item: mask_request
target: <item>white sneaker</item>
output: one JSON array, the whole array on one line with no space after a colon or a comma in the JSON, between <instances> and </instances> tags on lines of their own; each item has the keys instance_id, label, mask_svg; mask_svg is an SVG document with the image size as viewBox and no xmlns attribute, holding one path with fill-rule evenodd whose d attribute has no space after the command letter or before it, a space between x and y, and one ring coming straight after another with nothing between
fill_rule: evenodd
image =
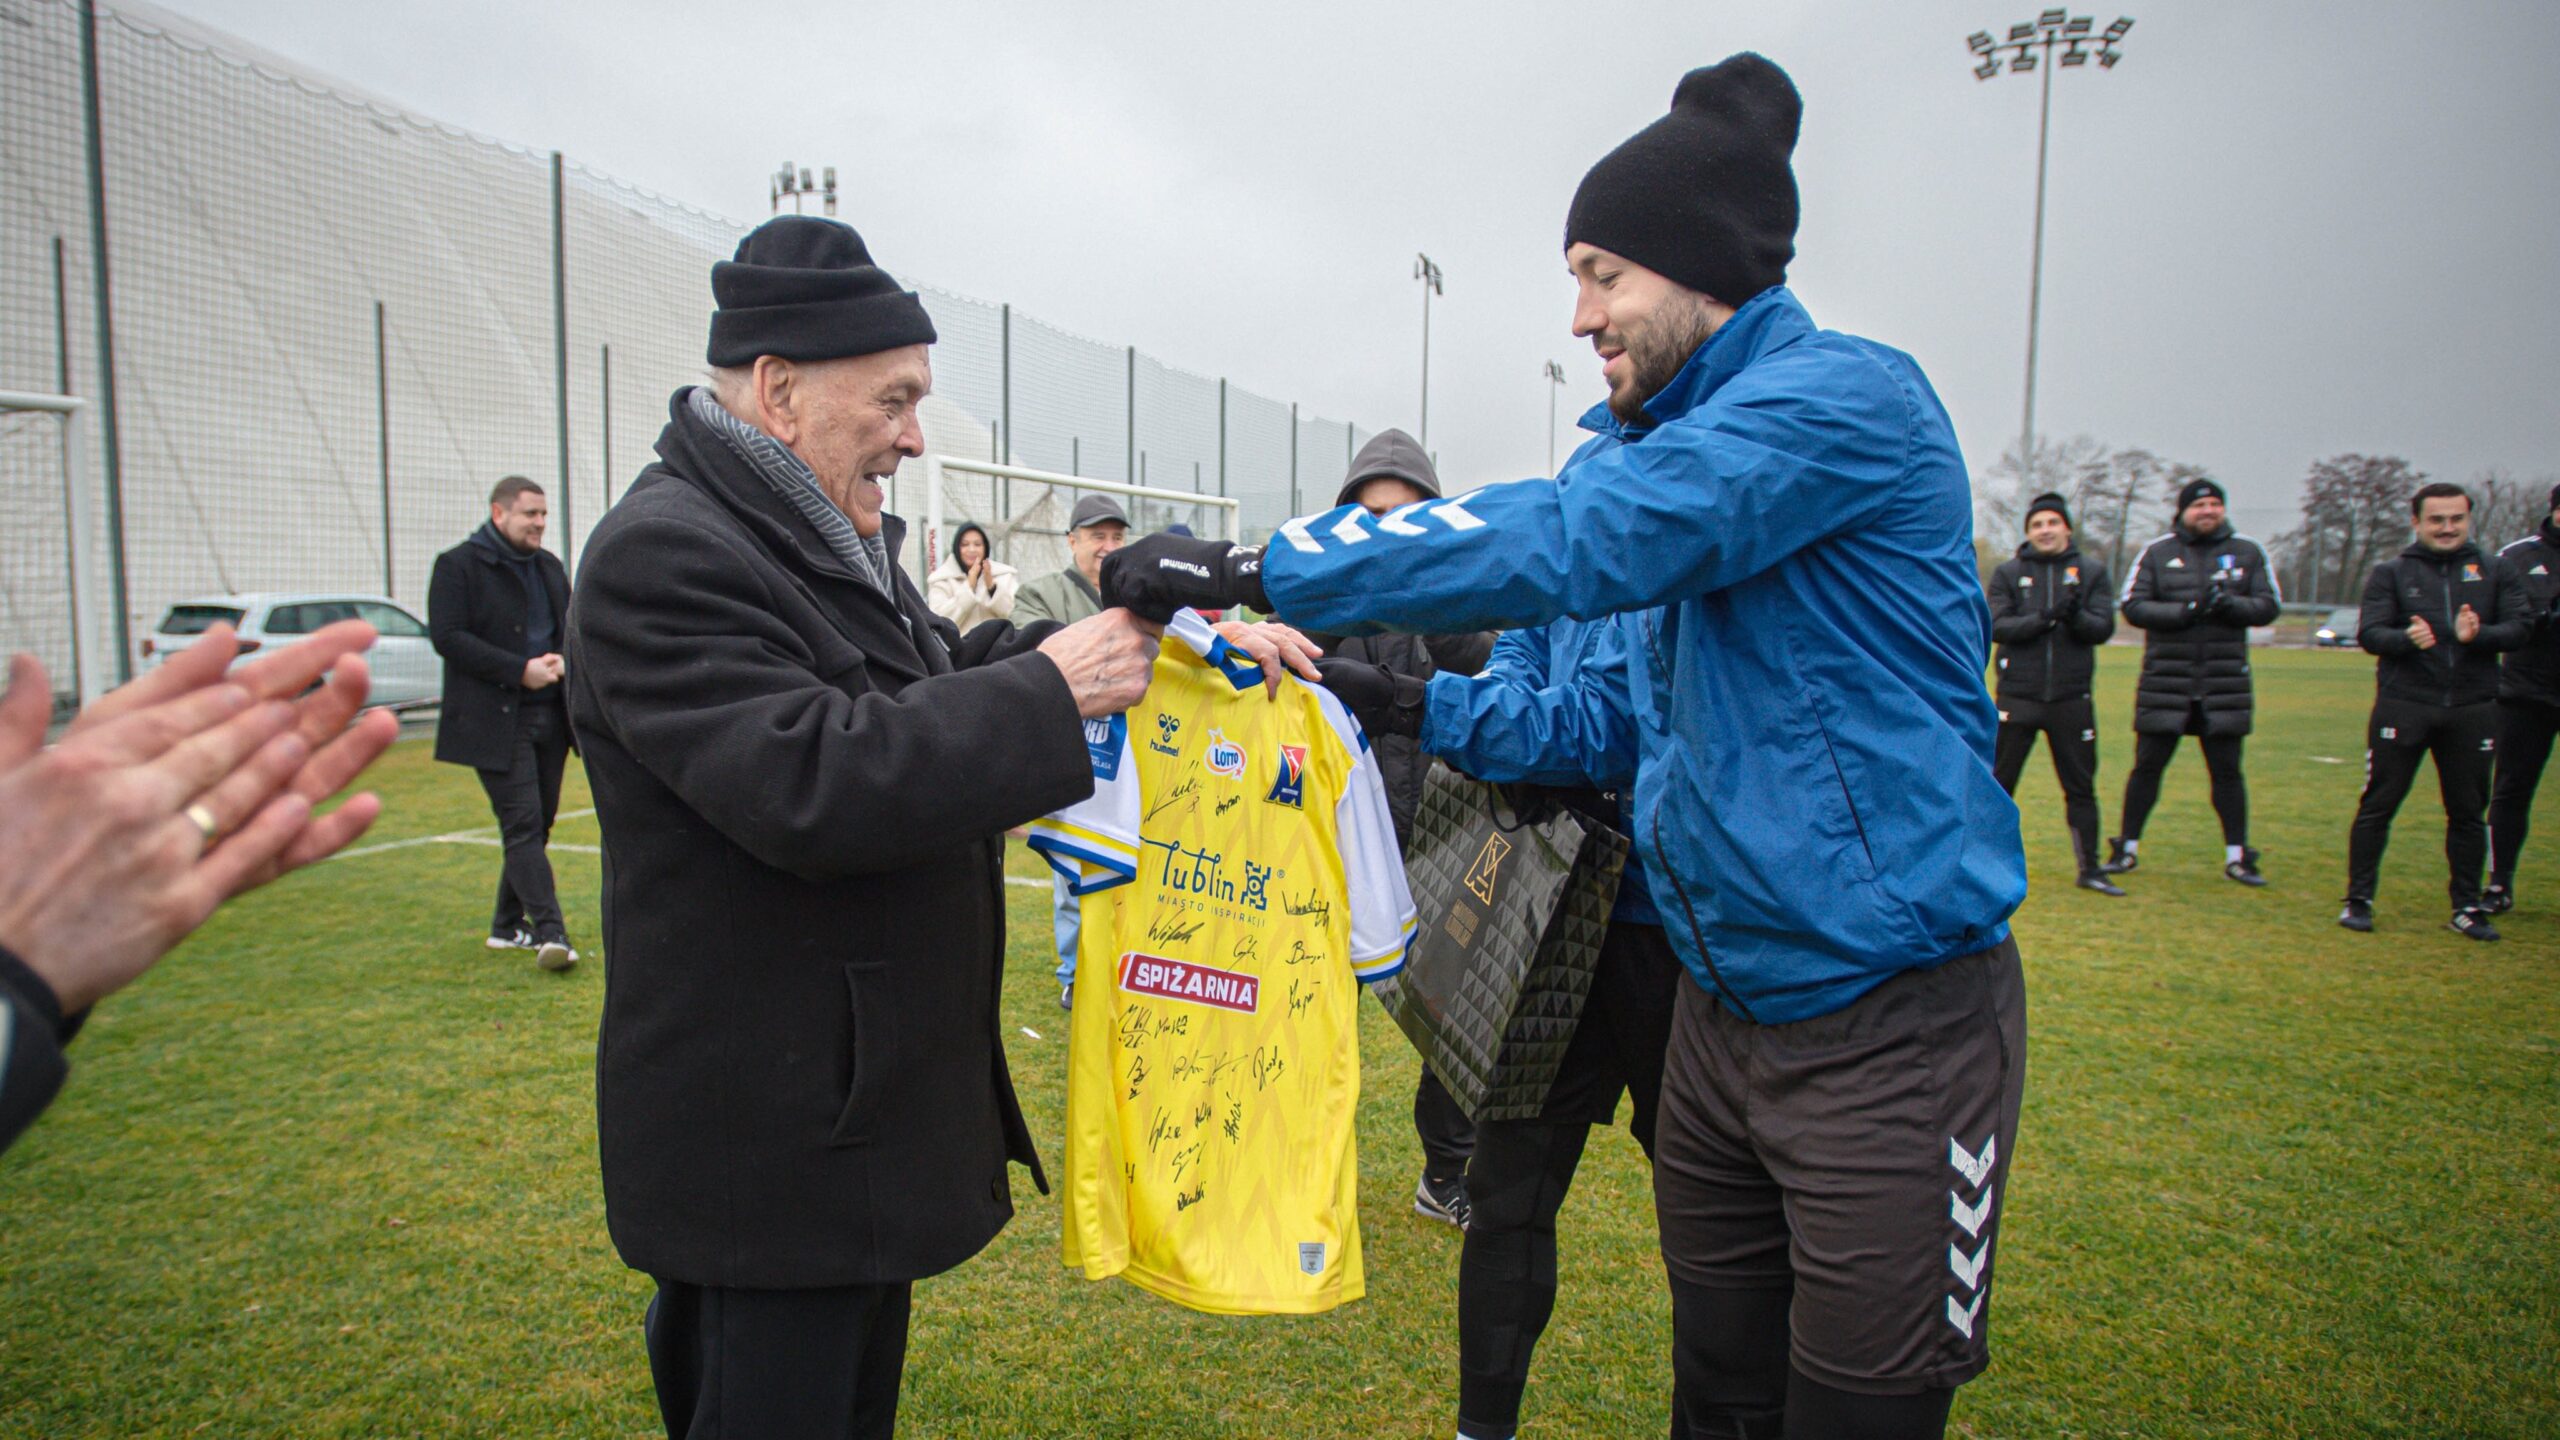
<instances>
[{"instance_id":1,"label":"white sneaker","mask_svg":"<svg viewBox=\"0 0 2560 1440\"><path fill-rule=\"evenodd\" d=\"M578 960L578 953L563 940L542 941L537 948L537 965L545 971L556 972L564 971L574 966Z\"/></svg>"},{"instance_id":2,"label":"white sneaker","mask_svg":"<svg viewBox=\"0 0 2560 1440\"><path fill-rule=\"evenodd\" d=\"M493 951L529 950L535 948L535 938L529 930L520 927L507 934L492 933L485 941L486 948Z\"/></svg>"}]
</instances>

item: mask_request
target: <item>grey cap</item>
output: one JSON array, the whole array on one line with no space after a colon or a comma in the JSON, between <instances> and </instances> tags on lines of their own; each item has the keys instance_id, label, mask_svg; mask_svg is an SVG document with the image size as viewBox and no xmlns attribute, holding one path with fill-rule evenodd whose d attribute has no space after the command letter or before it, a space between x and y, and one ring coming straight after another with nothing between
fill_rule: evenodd
<instances>
[{"instance_id":1,"label":"grey cap","mask_svg":"<svg viewBox=\"0 0 2560 1440\"><path fill-rule=\"evenodd\" d=\"M1129 523L1125 513L1113 497L1104 493L1091 493L1079 499L1072 512L1069 529L1072 531L1107 522L1116 522L1125 526Z\"/></svg>"},{"instance_id":2,"label":"grey cap","mask_svg":"<svg viewBox=\"0 0 2560 1440\"><path fill-rule=\"evenodd\" d=\"M1373 437L1355 456L1347 478L1334 504L1353 504L1356 493L1369 479L1392 478L1412 484L1428 498L1439 498L1442 493L1434 465L1418 443L1401 429L1388 429Z\"/></svg>"}]
</instances>

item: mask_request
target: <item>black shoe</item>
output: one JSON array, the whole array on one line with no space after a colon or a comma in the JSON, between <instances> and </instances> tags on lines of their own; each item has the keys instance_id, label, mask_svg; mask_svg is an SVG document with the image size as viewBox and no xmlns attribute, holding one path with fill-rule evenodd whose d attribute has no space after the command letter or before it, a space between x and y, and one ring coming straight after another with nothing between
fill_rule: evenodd
<instances>
[{"instance_id":1,"label":"black shoe","mask_svg":"<svg viewBox=\"0 0 2560 1440\"><path fill-rule=\"evenodd\" d=\"M2457 933L2475 941L2493 942L2502 938L2490 921L2477 907L2455 911L2448 923L2448 927Z\"/></svg>"},{"instance_id":2,"label":"black shoe","mask_svg":"<svg viewBox=\"0 0 2560 1440\"><path fill-rule=\"evenodd\" d=\"M2224 871L2227 877L2239 883L2253 887L2263 887L2267 882L2258 867L2260 852L2254 848L2244 847L2241 859L2227 862Z\"/></svg>"},{"instance_id":3,"label":"black shoe","mask_svg":"<svg viewBox=\"0 0 2560 1440\"><path fill-rule=\"evenodd\" d=\"M2112 897L2124 897L2127 892L2107 878L2107 872L2103 868L2080 872L2076 882L2078 887Z\"/></svg>"},{"instance_id":4,"label":"black shoe","mask_svg":"<svg viewBox=\"0 0 2560 1440\"><path fill-rule=\"evenodd\" d=\"M2360 933L2370 933L2374 927L2372 906L2368 900L2349 898L2345 902L2337 922L2340 927Z\"/></svg>"},{"instance_id":5,"label":"black shoe","mask_svg":"<svg viewBox=\"0 0 2560 1440\"><path fill-rule=\"evenodd\" d=\"M1417 1214L1449 1224L1463 1232L1467 1227L1472 1213L1463 1177L1437 1181L1426 1174L1418 1182L1415 1193L1414 1209Z\"/></svg>"},{"instance_id":6,"label":"black shoe","mask_svg":"<svg viewBox=\"0 0 2560 1440\"><path fill-rule=\"evenodd\" d=\"M1058 1002L1060 1010L1071 1012L1073 1003L1074 987L1074 982L1070 980L1063 983Z\"/></svg>"},{"instance_id":7,"label":"black shoe","mask_svg":"<svg viewBox=\"0 0 2560 1440\"><path fill-rule=\"evenodd\" d=\"M2514 900L2511 888L2506 884L2492 883L2482 893L2475 909L2484 915L2495 915L2507 913L2513 908Z\"/></svg>"},{"instance_id":8,"label":"black shoe","mask_svg":"<svg viewBox=\"0 0 2560 1440\"><path fill-rule=\"evenodd\" d=\"M2138 853L2130 848L2124 837L2114 837L2109 840L2109 858L2099 869L2104 874L2121 874L2133 872L2139 865Z\"/></svg>"}]
</instances>

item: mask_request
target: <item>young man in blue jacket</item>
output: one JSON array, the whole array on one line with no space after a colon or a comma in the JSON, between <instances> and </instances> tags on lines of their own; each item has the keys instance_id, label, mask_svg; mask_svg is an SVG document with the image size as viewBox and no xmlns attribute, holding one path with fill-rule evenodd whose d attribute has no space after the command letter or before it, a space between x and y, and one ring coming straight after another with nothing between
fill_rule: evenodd
<instances>
[{"instance_id":1,"label":"young man in blue jacket","mask_svg":"<svg viewBox=\"0 0 2560 1440\"><path fill-rule=\"evenodd\" d=\"M1582 422L1596 432L1557 479L1504 483L1378 517L1348 507L1287 523L1267 550L1150 537L1105 566L1104 601L1160 616L1180 604L1267 604L1295 624L1329 631L1514 629L1630 611L1625 693L1577 686L1522 722L1557 768L1634 774L1634 842L1685 971L1673 1019L1655 1148L1656 1205L1674 1303L1676 1435L1942 1435L1953 1388L1986 1368L1990 1268L2024 1074L2024 987L2006 922L2026 890L2016 809L1991 772L1996 715L1982 684L1989 624L1973 556L1968 476L1943 407L1908 355L1816 327L1783 282L1798 211L1790 160L1802 107L1783 71L1748 53L1683 77L1669 113L1592 167L1567 216L1566 259L1579 287L1574 326L1602 355L1610 400ZM1435 679L1423 701L1429 731L1454 679Z\"/></svg>"}]
</instances>

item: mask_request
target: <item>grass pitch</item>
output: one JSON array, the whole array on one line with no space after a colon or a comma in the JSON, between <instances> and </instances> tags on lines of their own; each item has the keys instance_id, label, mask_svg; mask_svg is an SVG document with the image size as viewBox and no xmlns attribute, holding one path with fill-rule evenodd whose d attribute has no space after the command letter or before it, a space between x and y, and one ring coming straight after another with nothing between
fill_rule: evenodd
<instances>
[{"instance_id":1,"label":"grass pitch","mask_svg":"<svg viewBox=\"0 0 2560 1440\"><path fill-rule=\"evenodd\" d=\"M2371 937L2334 928L2372 668L2356 654L2261 652L2259 728L2248 750L2256 838L2273 884L2254 893L2225 881L2199 755L2181 752L2124 901L2073 890L2057 795L2041 755L2021 788L2033 890L2016 923L2031 982L2029 1094L1997 1263L1994 1370L1959 1396L1955 1432L1975 1436L2553 1436L2560 1423L2560 801L2548 797L2505 943L2486 947L2445 932L2440 810L2423 780L2399 822ZM657 1432L638 1329L648 1285L616 1262L602 1224L590 1105L600 957L561 977L480 948L498 853L454 840L345 857L245 900L90 1022L63 1100L0 1164L0 1436L646 1436ZM1375 1007L1364 1007L1363 1218L1370 1297L1317 1319L1216 1320L1058 1266L1058 1203L1017 1182L1018 1219L984 1255L919 1287L901 1433L940 1436L1446 1437L1455 1406L1455 1233L1411 1215L1413 1055ZM1595 1138L1562 1219L1564 1291L1531 1383L1528 1435L1658 1436L1668 1396L1668 1325L1642 1157L1622 1129ZM1042 889L1013 890L1010 1053L1034 1131L1056 1169L1065 1073ZM408 743L378 767L389 809L367 844L492 829L477 784ZM2111 824L2128 758L2133 650L2103 655L2101 796ZM592 817L564 821L554 856L574 928L595 948L598 868ZM565 809L589 804L574 766Z\"/></svg>"}]
</instances>

